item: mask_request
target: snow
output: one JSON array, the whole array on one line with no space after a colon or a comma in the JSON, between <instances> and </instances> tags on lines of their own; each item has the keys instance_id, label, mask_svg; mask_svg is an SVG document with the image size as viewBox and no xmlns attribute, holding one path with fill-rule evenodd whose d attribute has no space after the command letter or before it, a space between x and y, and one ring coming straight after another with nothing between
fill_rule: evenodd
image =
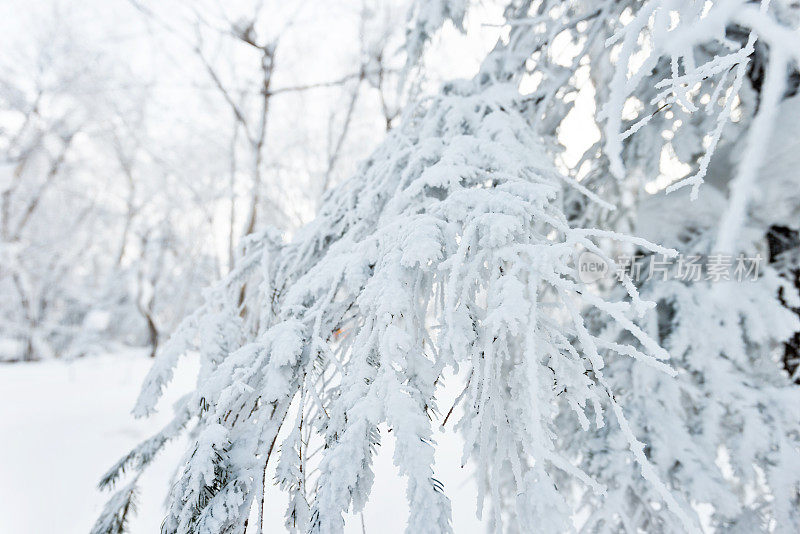
<instances>
[{"instance_id":1,"label":"snow","mask_svg":"<svg viewBox=\"0 0 800 534\"><path fill-rule=\"evenodd\" d=\"M83 321L83 327L88 330L98 332L106 329L109 325L111 321L111 315L107 310L90 310L85 317Z\"/></svg>"},{"instance_id":2,"label":"snow","mask_svg":"<svg viewBox=\"0 0 800 534\"><path fill-rule=\"evenodd\" d=\"M25 349L25 343L22 341L17 339L6 337L0 337L0 361L5 360L12 360L19 359L23 356Z\"/></svg>"},{"instance_id":3,"label":"snow","mask_svg":"<svg viewBox=\"0 0 800 534\"><path fill-rule=\"evenodd\" d=\"M65 362L55 360L22 364L7 364L0 367L0 416L3 431L0 440L0 456L4 459L0 468L0 532L27 534L58 532L66 534L88 532L109 495L97 491L97 482L110 465L137 443L151 434L172 416L168 409L149 420L136 420L129 414L144 375L152 361L139 351L119 353ZM160 509L171 473L180 457L180 446L175 443L168 446L151 471L143 475L139 504L140 513L133 519L132 532L158 532L161 521ZM166 401L174 401L178 390L189 385L196 364L189 359L176 375L176 387L170 389Z\"/></svg>"},{"instance_id":4,"label":"snow","mask_svg":"<svg viewBox=\"0 0 800 534\"><path fill-rule=\"evenodd\" d=\"M135 419L130 413L144 378L152 363L142 350L128 350L123 352L68 361L53 360L21 364L0 364L0 499L0 533L29 534L85 534L90 529L110 495L97 490L97 482L110 466L134 446L160 429L172 416L170 405L193 385L198 367L197 358L187 358L178 365L172 385L167 389L158 411L149 419ZM365 508L364 521L368 532L377 527L387 534L403 532L407 516L405 484L393 465L393 442L389 433L375 460L376 480L372 498ZM437 434L437 473L453 503L455 532L484 532L475 516L475 487L470 468L460 468L461 445L452 432ZM140 479L137 511L130 524L131 534L150 534L159 531L165 512L163 504L172 474L183 454L187 442L183 439L168 445ZM287 498L277 487L268 487L265 532L284 532L283 524ZM361 517L347 514L346 533L361 533ZM115 489L122 489L126 479Z\"/></svg>"}]
</instances>

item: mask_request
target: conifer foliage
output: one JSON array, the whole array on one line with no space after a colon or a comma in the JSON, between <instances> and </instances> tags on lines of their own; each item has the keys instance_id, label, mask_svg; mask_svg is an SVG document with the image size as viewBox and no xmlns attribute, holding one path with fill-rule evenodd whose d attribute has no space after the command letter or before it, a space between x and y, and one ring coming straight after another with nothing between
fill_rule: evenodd
<instances>
[{"instance_id":1,"label":"conifer foliage","mask_svg":"<svg viewBox=\"0 0 800 534\"><path fill-rule=\"evenodd\" d=\"M574 260L576 251L591 251L614 272L618 267L612 253L627 246L651 257L742 245L744 230L759 226L747 217L756 165L742 164L720 209L728 227L675 227L675 234L702 235L697 241L659 244L621 233L610 213L615 205L629 203L626 168L647 168L623 161L659 153L666 141L660 136L636 137L660 122L641 119L620 135L625 98L665 100L691 115L697 80L735 69L731 103L744 80L742 63L754 50L755 37L739 44L724 40L725 26L741 24L760 36L764 28L781 30L770 39L770 59L759 110L743 124L763 133L786 85L779 81L798 60L785 18L728 0L700 8L687 1L647 2L513 2L505 9L510 32L490 53L474 80L448 82L438 94L409 106L401 123L347 181L328 193L316 219L286 242L272 229L252 234L236 271L206 293L204 304L184 321L158 356L134 410L139 417L151 414L181 355L197 350L202 360L196 388L177 405L173 422L120 460L101 481L110 487L128 470L135 479L111 499L93 533L121 532L139 475L166 442L185 432L191 440L169 496L162 533L238 533L262 531L267 470L275 465L278 484L290 495L285 525L290 532L342 533L345 512L363 510L373 484L372 460L387 430L395 436L394 462L407 482L407 533L452 533L447 483L436 476L434 431L443 418L440 394L444 375L460 377L457 426L464 439L463 461L477 466L479 511L487 502L489 527L498 532L700 532L699 502L711 504L713 528L791 532L798 528L798 391L781 367L776 351L800 326L788 306L798 306L795 290L769 268L760 281L742 285L652 280L643 284L624 275L612 284L590 286L580 280ZM577 70L586 56L593 79L611 78L604 114L604 141L590 151L586 180L554 165L555 134L568 109ZM449 16L463 22L463 1L417 4L407 46L410 62L419 59L426 40ZM573 38L578 51L567 68L547 55L548 44L564 31ZM695 65L693 47L720 46L740 47L738 55ZM633 48L642 32L652 34L655 52L638 71L630 67ZM700 174L687 182L704 195L705 153L699 149L690 158ZM708 122L698 121L677 130L676 135L693 135ZM526 75L538 76L533 92L519 92ZM672 31L684 36L683 46L663 44ZM669 87L673 96L652 97L652 88ZM710 153L723 137L711 132ZM663 70L663 57L672 57L671 69Z\"/></svg>"}]
</instances>

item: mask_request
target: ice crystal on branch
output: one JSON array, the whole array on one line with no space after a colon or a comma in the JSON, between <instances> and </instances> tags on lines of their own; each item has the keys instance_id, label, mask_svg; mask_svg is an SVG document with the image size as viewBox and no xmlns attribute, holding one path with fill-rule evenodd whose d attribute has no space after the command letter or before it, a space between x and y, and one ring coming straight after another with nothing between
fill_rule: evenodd
<instances>
[{"instance_id":1,"label":"ice crystal on branch","mask_svg":"<svg viewBox=\"0 0 800 534\"><path fill-rule=\"evenodd\" d=\"M595 406L596 424L603 425L600 407L610 393L602 378L604 364L597 347L611 348L669 372L659 361L667 355L628 318L645 306L633 291L627 301L608 302L582 289L571 261L577 244L601 253L590 237L607 233L570 227L560 208L561 181L520 109L520 96L513 84L472 82L450 83L439 96L418 105L353 178L329 194L317 220L284 245L262 238L249 252L250 275L209 294L211 300L165 350L147 381L139 407L146 414L169 375L175 356L199 336L227 341L198 344L204 371L189 406L197 406L195 440L173 492L165 532L241 532L252 505L259 506L267 461L280 450L281 482L294 493L288 515L297 531L341 532L344 512L363 508L372 486L371 462L380 439L379 426L384 423L395 433L395 463L408 481L409 532L449 532L450 508L441 483L435 480L433 426L437 411L436 387L445 369L467 369L466 411L459 424L466 438L465 459L473 458L480 467L480 485L494 503L495 522L500 524L501 481L507 468L512 471L516 489L511 518L521 525L534 519L564 525L570 519L553 511L566 509L563 495L551 490L552 503L541 502L541 489L553 485L552 470L566 471L600 493L604 490L558 450L555 401L564 399L587 429L586 406ZM646 348L604 344L587 331L578 309L592 305L625 328ZM249 294L243 334L234 347L222 332L227 322L213 310L227 310L230 324L241 321L232 288L245 282L260 289ZM297 424L306 448L316 441L324 446L316 453L300 451L294 430L283 443L275 443L283 425Z\"/></svg>"},{"instance_id":2,"label":"ice crystal on branch","mask_svg":"<svg viewBox=\"0 0 800 534\"><path fill-rule=\"evenodd\" d=\"M693 50L709 40L727 47L720 29L733 22L762 24L764 14L728 1L703 7L675 2L601 3L520 2L507 6L509 32L490 53L474 80L449 82L438 94L408 107L401 123L347 181L327 194L315 220L286 241L271 230L253 234L235 271L206 294L205 304L188 318L162 351L145 383L135 412L150 414L182 353L198 350L202 368L195 389L178 408L173 423L119 462L104 479L111 484L126 468L143 469L159 447L187 427L191 442L170 495L163 533L239 533L262 530L268 468L275 465L278 484L290 495L285 525L292 531L334 534L344 530L344 513L362 511L374 485L373 459L387 431L394 433L394 463L407 482L408 533L452 532L447 481L436 476L434 428L441 424L440 389L444 375L461 376L457 427L464 438L463 462L477 466L479 514L488 501L488 523L494 531L525 532L534 524L546 532L569 531L579 524L575 514L589 510L585 531L699 531L698 494L712 502L715 525L740 527L758 520L794 524L790 503L797 497L795 429L776 407L795 394L772 363L771 347L799 327L776 297L780 282L770 275L738 295L727 286L660 281L639 288L626 276L613 287L590 287L579 280L573 257L586 249L617 272L608 250L620 245L673 256L676 251L619 232L603 193L631 208L621 153L647 160L664 142L647 118L620 134L624 103L647 80L648 86L636 98L651 105L666 99L694 114L692 87L701 71L712 77L746 62L747 52L695 66ZM554 137L563 119L584 57L600 95L608 95L604 151L589 151L590 175L581 182L574 168L567 176L553 162ZM447 17L461 19L464 3L438 2L418 13L414 52ZM777 79L789 53L770 66L760 112L774 114ZM572 33L577 54L557 65L547 46L563 32ZM740 214L750 181L750 163L742 167L726 212ZM631 62L641 34L651 35L652 45L638 70ZM719 450L729 454L735 480L716 467ZM518 89L531 63L539 76L525 95ZM742 516L735 516L740 495L756 492ZM663 40L673 32L686 32L680 46ZM609 186L601 170L607 164L619 180ZM711 229L677 228L678 233L700 232L708 241ZM615 58L602 44L622 43ZM639 129L651 136L622 142ZM760 402L748 388L769 393ZM772 427L781 429L774 439L764 437ZM670 443L676 436L690 441L683 446ZM118 514L114 499L106 516Z\"/></svg>"}]
</instances>

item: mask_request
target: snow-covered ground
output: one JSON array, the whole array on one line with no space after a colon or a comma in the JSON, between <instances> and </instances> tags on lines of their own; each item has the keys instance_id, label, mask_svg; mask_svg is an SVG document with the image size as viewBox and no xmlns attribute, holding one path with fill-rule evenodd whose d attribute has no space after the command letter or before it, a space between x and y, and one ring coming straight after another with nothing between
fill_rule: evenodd
<instances>
[{"instance_id":1,"label":"snow-covered ground","mask_svg":"<svg viewBox=\"0 0 800 534\"><path fill-rule=\"evenodd\" d=\"M0 532L25 534L54 533L87 533L106 498L97 488L99 477L132 446L148 436L167 420L169 412L165 409L150 420L135 420L129 413L150 361L142 352L132 352L76 360L69 362L53 361L0 365ZM132 525L135 533L159 532L161 507L173 465L180 457L180 446L172 443L145 476L138 514ZM179 388L190 384L193 364L183 366L168 397L174 399Z\"/></svg>"},{"instance_id":2,"label":"snow-covered ground","mask_svg":"<svg viewBox=\"0 0 800 534\"><path fill-rule=\"evenodd\" d=\"M129 414L151 361L142 351L125 351L120 353L75 360L0 365L0 534L87 534L107 497L97 489L97 481L110 465L141 440L147 438L169 419L171 403L192 386L196 371L196 361L190 358L181 364L157 414L148 420L136 420ZM364 513L365 531L387 534L404 532L406 513L403 481L396 473L391 461L391 443L384 443L375 463L376 481L372 498ZM451 434L443 434L438 438L443 446L437 457L437 475L446 485L447 493L453 501L453 520L456 533L479 532L474 507L475 488L467 469L460 468L460 446ZM177 442L169 445L142 478L137 514L130 525L133 534L159 533L165 498L172 473L180 458L185 442ZM266 532L283 533L283 516L286 500L279 491L273 490L266 499L268 522ZM361 519L353 517L347 523L349 532L361 533Z\"/></svg>"}]
</instances>

